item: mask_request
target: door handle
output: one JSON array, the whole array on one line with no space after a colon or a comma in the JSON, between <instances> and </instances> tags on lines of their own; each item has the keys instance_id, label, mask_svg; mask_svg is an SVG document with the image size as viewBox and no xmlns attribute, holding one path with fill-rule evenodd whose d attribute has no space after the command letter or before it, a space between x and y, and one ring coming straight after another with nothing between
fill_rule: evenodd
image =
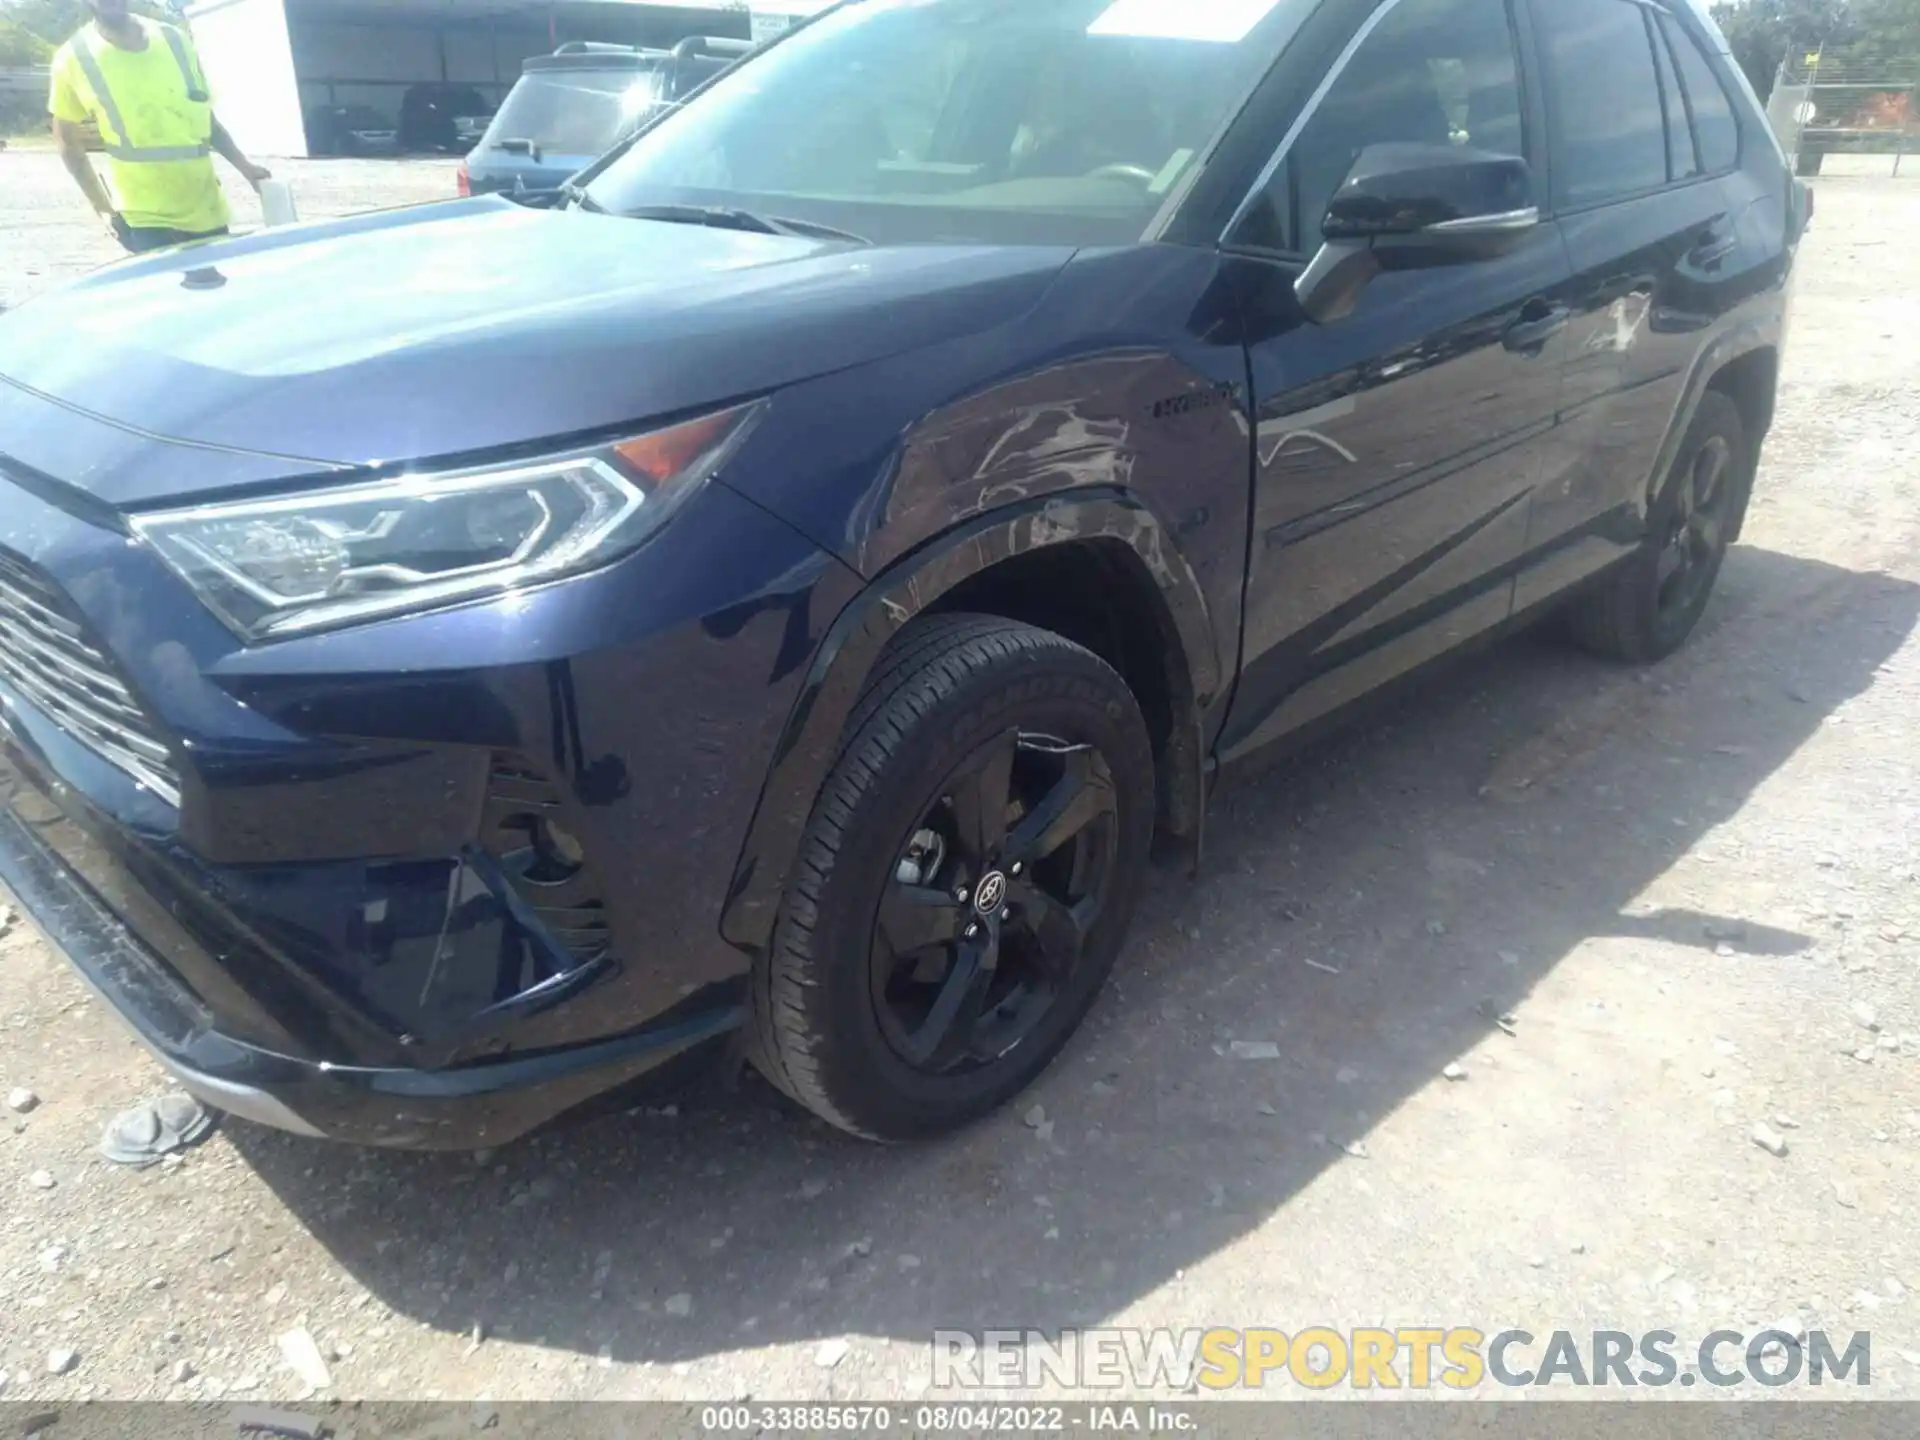
<instances>
[{"instance_id":1,"label":"door handle","mask_svg":"<svg viewBox=\"0 0 1920 1440\"><path fill-rule=\"evenodd\" d=\"M1519 316L1505 331L1503 342L1506 349L1517 354L1535 356L1541 354L1549 341L1569 324L1570 312L1569 307L1536 299L1527 302Z\"/></svg>"}]
</instances>

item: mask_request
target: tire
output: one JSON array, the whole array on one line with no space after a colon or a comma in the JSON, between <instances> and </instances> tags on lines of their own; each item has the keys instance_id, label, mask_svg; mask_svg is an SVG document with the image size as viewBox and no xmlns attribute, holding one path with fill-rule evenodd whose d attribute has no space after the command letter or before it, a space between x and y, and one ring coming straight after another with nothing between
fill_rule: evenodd
<instances>
[{"instance_id":1,"label":"tire","mask_svg":"<svg viewBox=\"0 0 1920 1440\"><path fill-rule=\"evenodd\" d=\"M1004 1104L1046 1068L1088 1012L1127 932L1144 877L1154 818L1155 764L1140 707L1122 678L1100 658L1058 634L994 617L956 614L926 618L902 631L883 654L855 711L839 759L817 798L769 948L754 968L748 1054L773 1084L832 1124L868 1139L898 1143L948 1132ZM968 935L920 949L896 941L895 916ZM979 1019L967 1018L967 1048L935 1019L963 1012L975 990L959 984L963 964L981 986ZM992 847L993 806L970 797L992 792L1006 752L1005 843ZM1042 856L1038 847L1084 813L1093 815L1059 848Z\"/></svg>"},{"instance_id":2,"label":"tire","mask_svg":"<svg viewBox=\"0 0 1920 1440\"><path fill-rule=\"evenodd\" d=\"M1566 612L1571 633L1581 646L1602 657L1636 663L1656 662L1679 649L1692 634L1706 608L1731 538L1744 515L1754 466L1741 413L1735 402L1721 391L1705 392L1650 515L1647 535L1638 550L1596 586L1573 601ZM1710 464L1717 474L1711 483L1704 477Z\"/></svg>"}]
</instances>

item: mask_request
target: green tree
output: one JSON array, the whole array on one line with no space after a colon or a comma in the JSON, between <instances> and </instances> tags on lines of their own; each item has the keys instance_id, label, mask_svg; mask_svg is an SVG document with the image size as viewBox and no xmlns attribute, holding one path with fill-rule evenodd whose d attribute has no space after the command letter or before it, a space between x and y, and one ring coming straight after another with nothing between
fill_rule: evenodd
<instances>
[{"instance_id":1,"label":"green tree","mask_svg":"<svg viewBox=\"0 0 1920 1440\"><path fill-rule=\"evenodd\" d=\"M1903 59L1910 65L1920 65L1920 0L1856 0L1855 13L1860 42L1880 54Z\"/></svg>"},{"instance_id":2,"label":"green tree","mask_svg":"<svg viewBox=\"0 0 1920 1440\"><path fill-rule=\"evenodd\" d=\"M89 19L89 12L83 0L0 0L0 23L9 23L55 46L63 43ZM170 6L143 0L132 0L131 9L155 18L170 18Z\"/></svg>"},{"instance_id":3,"label":"green tree","mask_svg":"<svg viewBox=\"0 0 1920 1440\"><path fill-rule=\"evenodd\" d=\"M1713 5L1713 16L1725 34L1736 59L1762 99L1769 95L1782 60L1791 54L1802 53L1849 42L1855 34L1854 13L1847 0L1740 0Z\"/></svg>"},{"instance_id":4,"label":"green tree","mask_svg":"<svg viewBox=\"0 0 1920 1440\"><path fill-rule=\"evenodd\" d=\"M61 44L87 20L89 14L82 0L0 0L0 12L16 26L55 46Z\"/></svg>"},{"instance_id":5,"label":"green tree","mask_svg":"<svg viewBox=\"0 0 1920 1440\"><path fill-rule=\"evenodd\" d=\"M22 68L45 64L53 49L48 42L11 19L0 17L0 68Z\"/></svg>"}]
</instances>

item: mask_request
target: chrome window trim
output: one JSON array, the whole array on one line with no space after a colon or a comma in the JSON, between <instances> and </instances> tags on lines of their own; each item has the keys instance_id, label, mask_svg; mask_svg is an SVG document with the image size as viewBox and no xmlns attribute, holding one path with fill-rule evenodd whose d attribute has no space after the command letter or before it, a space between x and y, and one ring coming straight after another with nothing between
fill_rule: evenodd
<instances>
[{"instance_id":1,"label":"chrome window trim","mask_svg":"<svg viewBox=\"0 0 1920 1440\"><path fill-rule=\"evenodd\" d=\"M1537 206L1528 206L1508 211L1459 217L1450 220L1437 222L1423 227L1426 233L1494 233L1527 230L1539 225L1540 213Z\"/></svg>"}]
</instances>

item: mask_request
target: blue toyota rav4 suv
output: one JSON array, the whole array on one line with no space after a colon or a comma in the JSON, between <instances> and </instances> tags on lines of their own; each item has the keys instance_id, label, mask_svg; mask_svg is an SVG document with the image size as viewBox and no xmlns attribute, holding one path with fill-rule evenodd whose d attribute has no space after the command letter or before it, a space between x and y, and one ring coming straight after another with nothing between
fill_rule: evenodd
<instances>
[{"instance_id":1,"label":"blue toyota rav4 suv","mask_svg":"<svg viewBox=\"0 0 1920 1440\"><path fill-rule=\"evenodd\" d=\"M1124 938L1155 834L1195 847L1214 774L1446 655L1555 609L1587 646L1631 662L1672 652L1696 625L1742 517L1774 402L1790 267L1809 202L1696 0L848 0L770 46L582 173L556 209L478 198L262 234L126 262L0 318L0 878L185 1086L222 1108L301 1132L396 1147L490 1145L685 1061L746 1059L831 1122L881 1140L937 1133L1007 1100L1050 1061L1087 1011Z\"/></svg>"}]
</instances>

